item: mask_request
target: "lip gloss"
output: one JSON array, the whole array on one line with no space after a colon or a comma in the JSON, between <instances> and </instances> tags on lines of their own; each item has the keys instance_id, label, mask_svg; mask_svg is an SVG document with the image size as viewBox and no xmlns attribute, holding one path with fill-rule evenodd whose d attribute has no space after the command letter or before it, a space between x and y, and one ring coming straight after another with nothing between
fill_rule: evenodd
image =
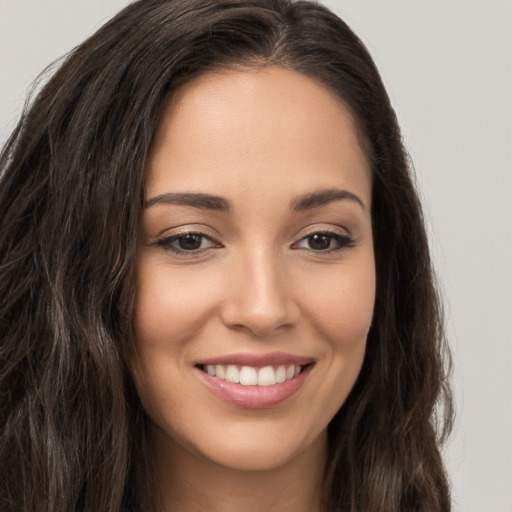
<instances>
[{"instance_id":1,"label":"lip gloss","mask_svg":"<svg viewBox=\"0 0 512 512\"><path fill-rule=\"evenodd\" d=\"M234 406L246 409L264 409L274 407L291 397L300 390L312 368L312 364L303 367L300 373L291 379L284 382L267 386L249 385L244 385L237 383L233 383L210 375L199 368L195 368L199 375L212 392L224 401Z\"/></svg>"}]
</instances>

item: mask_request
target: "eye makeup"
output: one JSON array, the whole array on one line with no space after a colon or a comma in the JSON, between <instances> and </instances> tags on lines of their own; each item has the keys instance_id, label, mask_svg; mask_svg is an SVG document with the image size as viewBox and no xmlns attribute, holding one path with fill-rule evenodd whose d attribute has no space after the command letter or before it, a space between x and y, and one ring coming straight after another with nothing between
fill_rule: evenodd
<instances>
[{"instance_id":1,"label":"eye makeup","mask_svg":"<svg viewBox=\"0 0 512 512\"><path fill-rule=\"evenodd\" d=\"M317 253L330 253L353 247L355 246L355 241L351 235L346 234L342 234L338 232L327 230L320 231L315 231L300 239L297 243L293 244L292 248L297 249L303 249Z\"/></svg>"},{"instance_id":2,"label":"eye makeup","mask_svg":"<svg viewBox=\"0 0 512 512\"><path fill-rule=\"evenodd\" d=\"M213 248L219 248L223 246L214 240L213 238L199 231L185 231L175 234L159 238L153 245L160 247L165 250L180 254L197 254Z\"/></svg>"},{"instance_id":3,"label":"eye makeup","mask_svg":"<svg viewBox=\"0 0 512 512\"><path fill-rule=\"evenodd\" d=\"M167 251L181 255L189 255L191 256L201 254L211 249L218 249L224 247L221 243L217 241L212 237L198 230L184 230L177 233L162 237L157 240L152 244ZM290 246L292 250L303 250L317 254L324 254L331 253L351 248L355 246L355 240L350 234L342 233L332 230L322 229L311 231Z\"/></svg>"}]
</instances>

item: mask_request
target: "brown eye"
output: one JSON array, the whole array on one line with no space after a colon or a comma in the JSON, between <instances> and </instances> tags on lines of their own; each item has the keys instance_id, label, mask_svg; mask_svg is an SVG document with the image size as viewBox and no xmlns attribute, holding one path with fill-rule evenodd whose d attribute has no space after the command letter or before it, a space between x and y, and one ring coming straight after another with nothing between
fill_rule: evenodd
<instances>
[{"instance_id":1,"label":"brown eye","mask_svg":"<svg viewBox=\"0 0 512 512\"><path fill-rule=\"evenodd\" d=\"M203 236L195 234L188 234L179 237L176 241L179 248L186 251L194 251L200 249L203 241Z\"/></svg>"},{"instance_id":2,"label":"brown eye","mask_svg":"<svg viewBox=\"0 0 512 512\"><path fill-rule=\"evenodd\" d=\"M201 233L184 233L182 234L178 234L163 238L158 240L155 245L176 253L183 253L181 254L201 252L207 249L218 246L211 238Z\"/></svg>"},{"instance_id":3,"label":"brown eye","mask_svg":"<svg viewBox=\"0 0 512 512\"><path fill-rule=\"evenodd\" d=\"M331 232L316 232L318 233L313 233L303 238L296 244L295 248L304 249L315 252L322 252L326 253L354 246L354 240L350 235Z\"/></svg>"},{"instance_id":4,"label":"brown eye","mask_svg":"<svg viewBox=\"0 0 512 512\"><path fill-rule=\"evenodd\" d=\"M332 240L332 236L325 234L315 234L307 237L308 244L310 249L321 251L329 249L331 245Z\"/></svg>"}]
</instances>

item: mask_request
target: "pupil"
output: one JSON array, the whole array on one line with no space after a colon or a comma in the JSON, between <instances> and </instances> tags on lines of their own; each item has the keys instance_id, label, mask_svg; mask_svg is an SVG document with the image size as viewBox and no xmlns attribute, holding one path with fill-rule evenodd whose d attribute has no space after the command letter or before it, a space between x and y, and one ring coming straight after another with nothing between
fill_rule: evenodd
<instances>
[{"instance_id":1,"label":"pupil","mask_svg":"<svg viewBox=\"0 0 512 512\"><path fill-rule=\"evenodd\" d=\"M188 234L179 238L179 247L184 250L195 250L199 249L201 245L202 239L201 235Z\"/></svg>"},{"instance_id":2,"label":"pupil","mask_svg":"<svg viewBox=\"0 0 512 512\"><path fill-rule=\"evenodd\" d=\"M309 237L309 244L312 249L319 250L324 250L330 247L331 238L329 235L321 234L316 234Z\"/></svg>"}]
</instances>

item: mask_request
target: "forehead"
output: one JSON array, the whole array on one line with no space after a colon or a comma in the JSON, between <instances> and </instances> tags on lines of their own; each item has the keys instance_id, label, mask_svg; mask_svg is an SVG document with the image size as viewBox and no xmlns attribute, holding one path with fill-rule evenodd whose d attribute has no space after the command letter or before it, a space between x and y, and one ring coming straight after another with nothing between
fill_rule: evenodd
<instances>
[{"instance_id":1,"label":"forehead","mask_svg":"<svg viewBox=\"0 0 512 512\"><path fill-rule=\"evenodd\" d=\"M187 83L177 90L168 104L154 139L146 170L146 186L147 196L178 188L201 192L207 187L209 192L223 195L229 187L257 186L270 192L281 186L298 190L334 186L345 187L349 185L359 189L359 193L368 196L371 180L368 162L363 150L357 124L349 108L329 89L322 84L298 72L272 67L257 70L251 69L242 71L224 70L203 75Z\"/></svg>"}]
</instances>

